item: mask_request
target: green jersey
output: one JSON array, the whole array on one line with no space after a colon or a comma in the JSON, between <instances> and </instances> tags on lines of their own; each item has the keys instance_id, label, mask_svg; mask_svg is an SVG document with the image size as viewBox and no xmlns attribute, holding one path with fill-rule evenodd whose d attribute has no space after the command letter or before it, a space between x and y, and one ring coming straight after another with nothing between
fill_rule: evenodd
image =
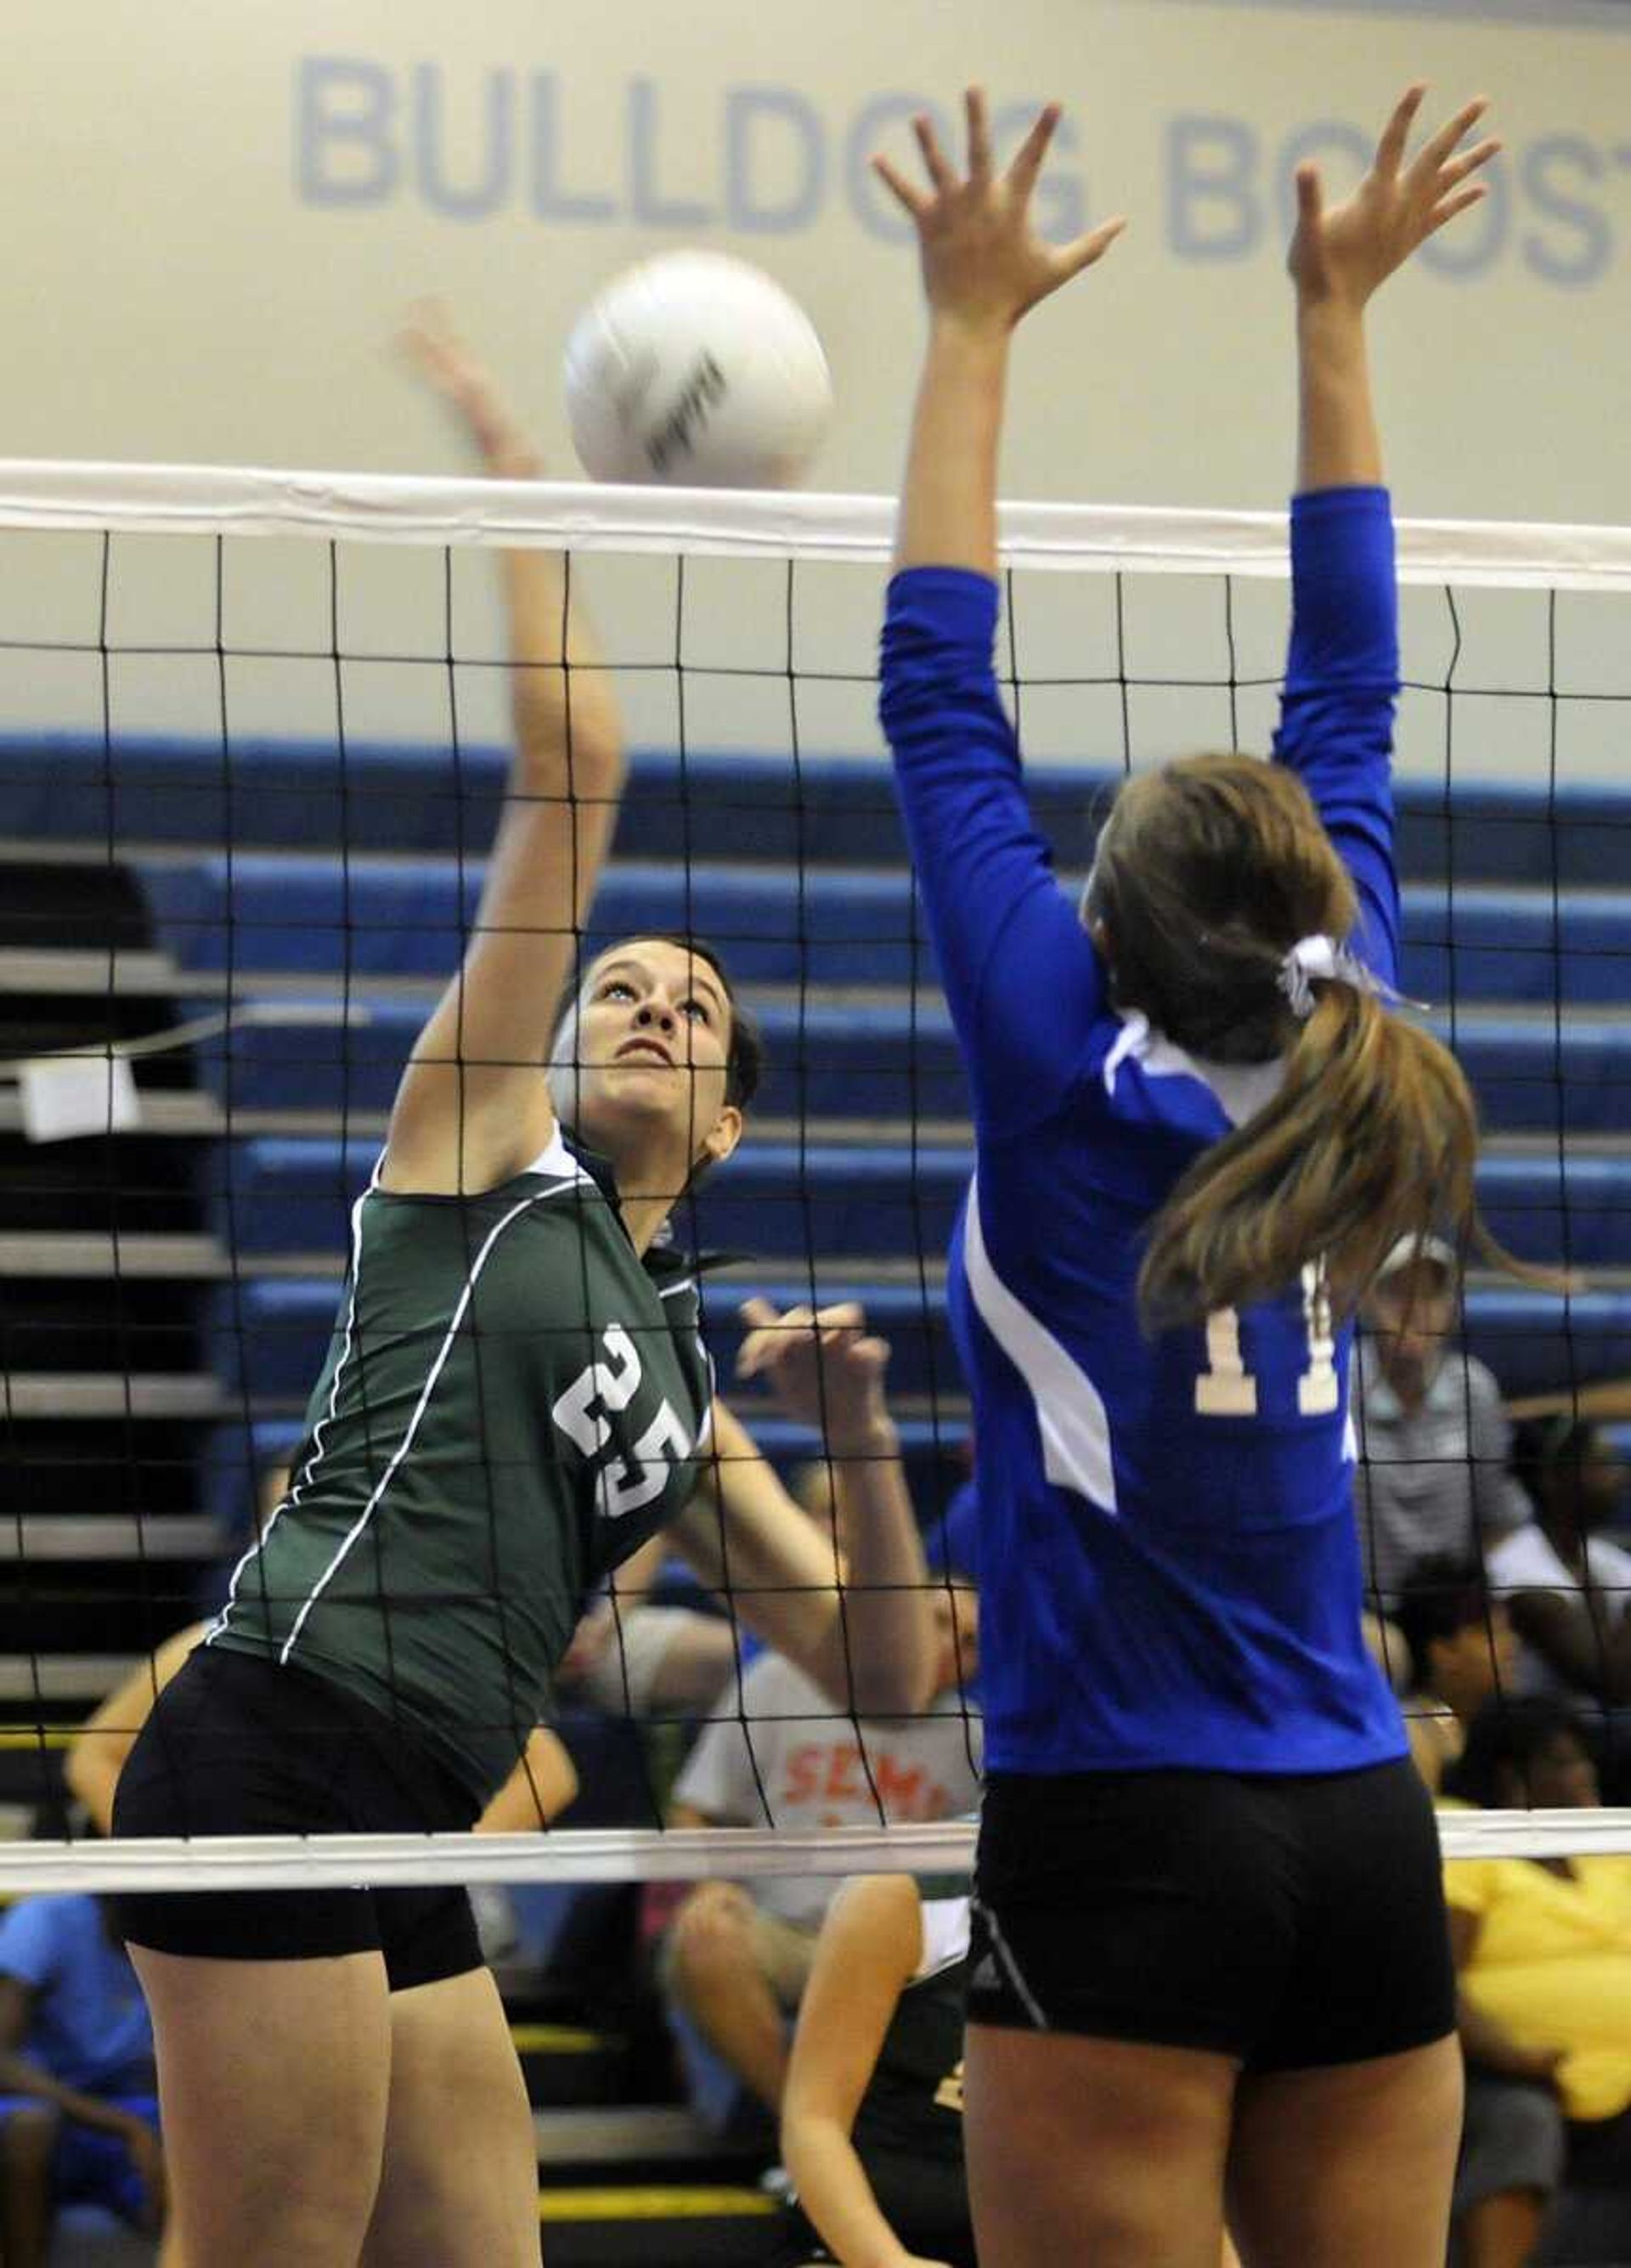
<instances>
[{"instance_id":1,"label":"green jersey","mask_svg":"<svg viewBox=\"0 0 1631 2268\"><path fill-rule=\"evenodd\" d=\"M710 1422L712 1373L698 1336L699 1301L694 1271L669 1253L637 1256L609 1194L558 1133L542 1157L502 1186L472 1197L402 1196L372 1188L353 1208L351 1262L328 1359L312 1395L288 1493L240 1566L208 1643L303 1668L389 1714L483 1801L503 1782L551 1700L551 1675L597 1582L680 1509L690 1492Z\"/></svg>"}]
</instances>

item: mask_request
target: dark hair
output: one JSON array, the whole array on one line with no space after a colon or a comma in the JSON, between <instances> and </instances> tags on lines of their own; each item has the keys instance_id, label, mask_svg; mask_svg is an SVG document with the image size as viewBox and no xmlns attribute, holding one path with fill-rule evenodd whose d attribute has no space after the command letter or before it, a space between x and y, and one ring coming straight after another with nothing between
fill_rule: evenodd
<instances>
[{"instance_id":1,"label":"dark hair","mask_svg":"<svg viewBox=\"0 0 1631 2268\"><path fill-rule=\"evenodd\" d=\"M1547 1483L1561 1472L1577 1478L1580 1467L1588 1458L1596 1441L1598 1430L1590 1421L1566 1412L1557 1412L1547 1418L1523 1421L1512 1430L1510 1467L1539 1514L1546 1510L1545 1492Z\"/></svg>"},{"instance_id":2,"label":"dark hair","mask_svg":"<svg viewBox=\"0 0 1631 2268\"><path fill-rule=\"evenodd\" d=\"M1103 923L1113 999L1190 1053L1229 1064L1286 1062L1280 1092L1250 1120L1193 1162L1154 1220L1139 1282L1140 1309L1152 1327L1185 1322L1281 1292L1316 1254L1324 1256L1327 1292L1337 1312L1350 1312L1392 1247L1404 1236L1443 1235L1516 1267L1483 1227L1474 1197L1477 1109L1463 1071L1447 1049L1354 982L1315 978L1313 1012L1300 1020L1285 991L1285 955L1305 937L1347 938L1358 917L1354 887L1300 778L1283 766L1230 754L1185 758L1125 784L1100 838L1084 914L1092 926Z\"/></svg>"},{"instance_id":3,"label":"dark hair","mask_svg":"<svg viewBox=\"0 0 1631 2268\"><path fill-rule=\"evenodd\" d=\"M596 946L589 959L598 959L616 948L645 941L670 945L703 961L720 980L731 1012L731 1034L726 1064L726 1102L746 1112L763 1081L767 1058L763 1035L756 1018L742 1003L720 955L710 944L688 933L642 930ZM582 981L581 967L557 1018L557 1031L575 1004Z\"/></svg>"},{"instance_id":4,"label":"dark hair","mask_svg":"<svg viewBox=\"0 0 1631 2268\"><path fill-rule=\"evenodd\" d=\"M1447 1642L1469 1627L1488 1625L1490 1601L1481 1570L1476 1565L1442 1554L1422 1561L1413 1570L1399 1594L1392 1616L1409 1650L1413 1683L1420 1689L1430 1684L1432 1647L1435 1643Z\"/></svg>"},{"instance_id":5,"label":"dark hair","mask_svg":"<svg viewBox=\"0 0 1631 2268\"><path fill-rule=\"evenodd\" d=\"M1502 1774L1513 1771L1527 1785L1534 1761L1552 1744L1566 1734L1586 1747L1585 1735L1577 1716L1567 1704L1544 1695L1516 1699L1494 1697L1481 1707L1470 1726L1462 1756L1443 1772L1443 1787L1444 1794L1488 1808L1502 1808Z\"/></svg>"}]
</instances>

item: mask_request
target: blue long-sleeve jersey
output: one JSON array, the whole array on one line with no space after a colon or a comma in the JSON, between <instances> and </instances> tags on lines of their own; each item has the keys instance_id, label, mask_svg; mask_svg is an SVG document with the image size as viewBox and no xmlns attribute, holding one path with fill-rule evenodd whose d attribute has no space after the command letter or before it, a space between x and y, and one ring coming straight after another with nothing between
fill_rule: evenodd
<instances>
[{"instance_id":1,"label":"blue long-sleeve jersey","mask_svg":"<svg viewBox=\"0 0 1631 2268\"><path fill-rule=\"evenodd\" d=\"M1338 1772L1405 1754L1402 1718L1363 1644L1347 1397L1351 1329L1333 1329L1313 1267L1283 1297L1150 1338L1140 1324L1135 1288L1148 1225L1192 1160L1273 1096L1281 1067L1206 1065L1110 1002L1106 970L1033 825L992 661L999 594L986 577L925 567L894 579L882 646L882 707L921 891L972 1089L978 1166L949 1253L949 1314L975 1407L988 1764L1028 1772L1185 1767L1273 1773ZM1382 977L1395 976L1399 927L1389 769L1399 673L1391 519L1384 491L1348 488L1301 497L1293 507L1294 624L1275 758L1300 773L1359 890L1357 947Z\"/></svg>"}]
</instances>

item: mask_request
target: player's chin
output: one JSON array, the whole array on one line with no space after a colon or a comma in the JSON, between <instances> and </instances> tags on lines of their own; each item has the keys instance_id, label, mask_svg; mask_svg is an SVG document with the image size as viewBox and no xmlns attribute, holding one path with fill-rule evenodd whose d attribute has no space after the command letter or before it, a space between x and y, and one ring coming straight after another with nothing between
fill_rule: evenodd
<instances>
[{"instance_id":1,"label":"player's chin","mask_svg":"<svg viewBox=\"0 0 1631 2268\"><path fill-rule=\"evenodd\" d=\"M637 1133L647 1137L661 1128L681 1138L693 1124L698 1111L693 1079L687 1068L635 1058L605 1066L583 1087L579 1123L592 1139L598 1136L603 1147L613 1147L619 1134Z\"/></svg>"}]
</instances>

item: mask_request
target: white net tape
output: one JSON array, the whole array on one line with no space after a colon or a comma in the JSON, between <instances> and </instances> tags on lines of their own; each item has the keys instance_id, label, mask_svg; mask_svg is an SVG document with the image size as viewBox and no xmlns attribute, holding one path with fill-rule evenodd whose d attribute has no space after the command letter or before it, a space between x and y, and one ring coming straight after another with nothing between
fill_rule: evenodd
<instances>
[{"instance_id":1,"label":"white net tape","mask_svg":"<svg viewBox=\"0 0 1631 2268\"><path fill-rule=\"evenodd\" d=\"M0 526L62 531L261 536L485 547L534 544L590 552L863 562L886 561L893 544L896 504L882 497L651 489L221 468L0 460ZM1020 504L1003 507L999 536L1004 563L1015 569L1186 575L1214 573L1284 579L1288 571L1283 513ZM1399 526L1400 579L1427 585L1608 592L1631 590L1631 528L1402 519Z\"/></svg>"},{"instance_id":2,"label":"white net tape","mask_svg":"<svg viewBox=\"0 0 1631 2268\"><path fill-rule=\"evenodd\" d=\"M837 1829L816 1834L756 1829L554 1830L546 1834L218 1837L194 1843L169 1839L96 1845L41 1842L0 1846L0 1892L196 1890L407 1885L427 1883L619 1882L892 1873L958 1875L971 1867L976 1829L966 1822ZM1450 1810L1439 1815L1440 1840L1446 1859L1631 1855L1631 1812L1565 1809L1524 1813Z\"/></svg>"}]
</instances>

